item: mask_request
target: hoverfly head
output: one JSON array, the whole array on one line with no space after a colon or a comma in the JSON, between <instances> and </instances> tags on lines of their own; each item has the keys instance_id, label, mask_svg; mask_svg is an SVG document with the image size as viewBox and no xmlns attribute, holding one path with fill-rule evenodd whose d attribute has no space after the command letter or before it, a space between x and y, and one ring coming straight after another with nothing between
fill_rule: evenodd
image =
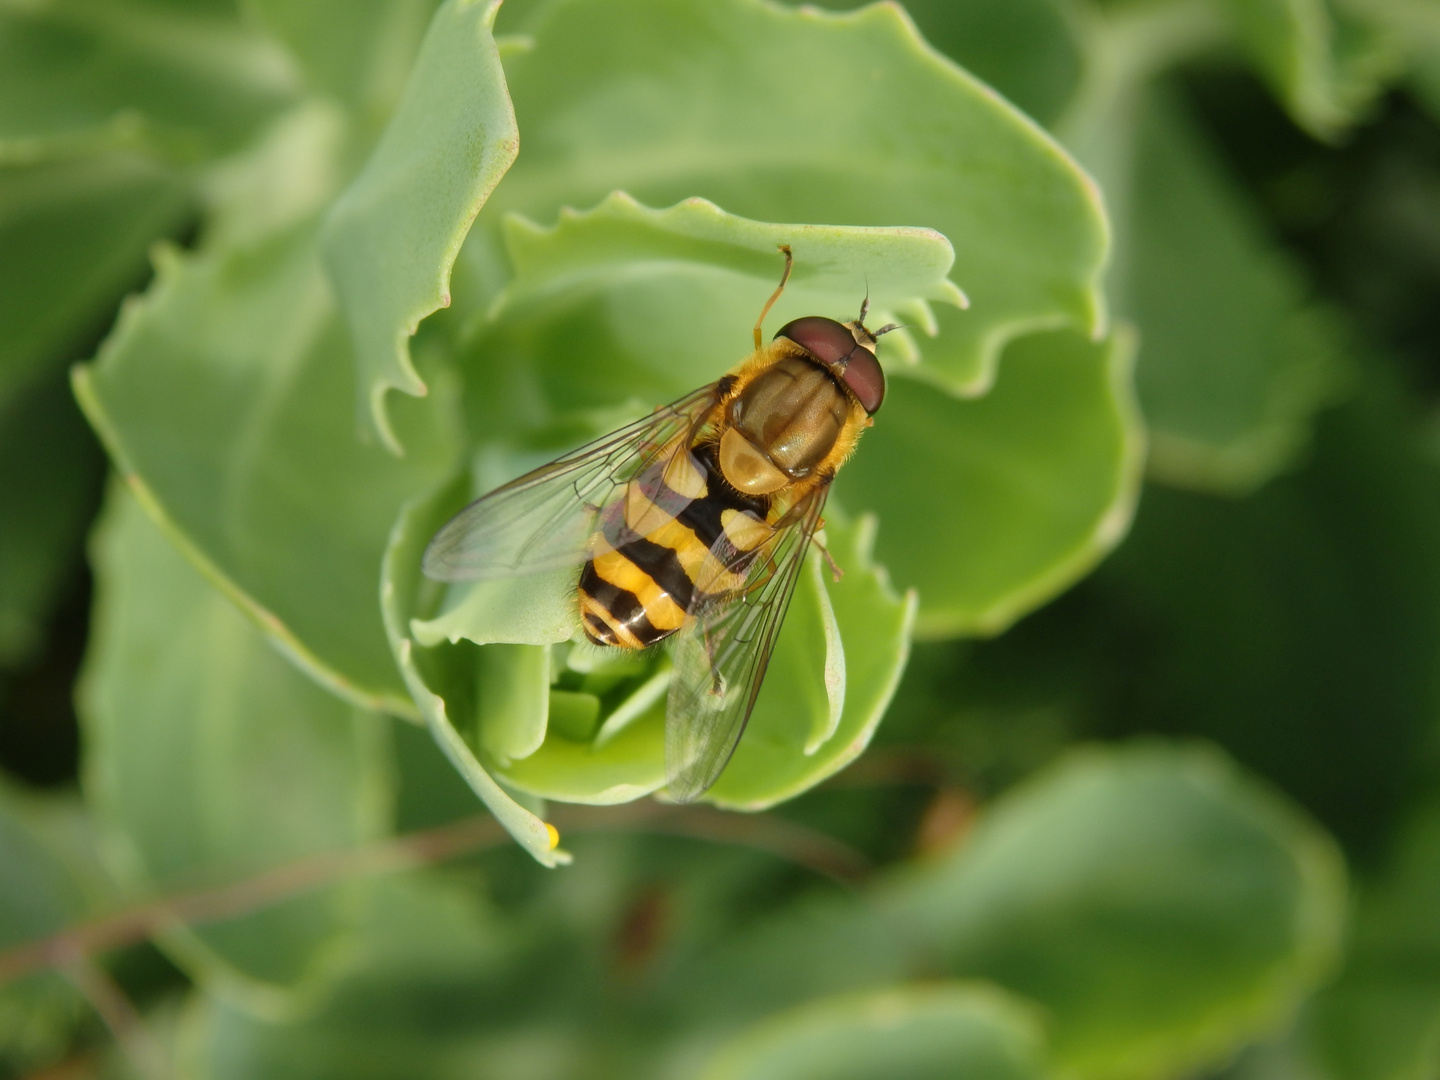
<instances>
[{"instance_id":1,"label":"hoverfly head","mask_svg":"<svg viewBox=\"0 0 1440 1080\"><path fill-rule=\"evenodd\" d=\"M777 331L775 338L784 337L803 348L812 358L830 371L851 393L869 416L878 411L885 395L885 378L876 355L876 338L896 327L891 324L872 334L863 324L864 307L860 318L852 322L843 323L821 316L809 316L794 320Z\"/></svg>"}]
</instances>

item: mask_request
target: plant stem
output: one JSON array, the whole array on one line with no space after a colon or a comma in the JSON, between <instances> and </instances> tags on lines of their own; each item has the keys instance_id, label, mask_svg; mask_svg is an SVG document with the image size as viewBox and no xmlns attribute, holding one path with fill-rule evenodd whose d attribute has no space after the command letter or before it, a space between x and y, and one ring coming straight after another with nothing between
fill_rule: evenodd
<instances>
[{"instance_id":1,"label":"plant stem","mask_svg":"<svg viewBox=\"0 0 1440 1080\"><path fill-rule=\"evenodd\" d=\"M66 970L96 954L137 943L176 923L195 925L237 917L326 885L441 862L505 843L509 835L489 815L478 815L429 830L415 832L354 849L307 856L235 882L165 895L102 917L65 928L51 936L0 952L0 984L49 967ZM556 813L553 821L562 832L642 831L663 833L743 846L768 852L840 882L854 882L870 868L862 855L830 836L768 814L736 815L704 807L679 807L647 802L607 808L570 807Z\"/></svg>"},{"instance_id":2,"label":"plant stem","mask_svg":"<svg viewBox=\"0 0 1440 1080\"><path fill-rule=\"evenodd\" d=\"M86 999L102 1020L131 1066L143 1080L171 1080L174 1074L164 1049L149 1029L129 998L108 972L87 955L75 952L57 964L58 968Z\"/></svg>"}]
</instances>

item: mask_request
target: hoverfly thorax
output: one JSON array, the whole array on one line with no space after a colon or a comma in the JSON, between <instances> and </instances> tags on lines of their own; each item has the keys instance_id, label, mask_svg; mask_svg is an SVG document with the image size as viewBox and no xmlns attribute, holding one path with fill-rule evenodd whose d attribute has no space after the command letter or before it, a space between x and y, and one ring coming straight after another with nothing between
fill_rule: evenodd
<instances>
[{"instance_id":1,"label":"hoverfly thorax","mask_svg":"<svg viewBox=\"0 0 1440 1080\"><path fill-rule=\"evenodd\" d=\"M810 475L831 453L850 415L851 407L844 392L828 372L804 356L786 356L749 381L728 407L729 427L721 437L720 465L727 478L737 487L754 494L771 493Z\"/></svg>"}]
</instances>

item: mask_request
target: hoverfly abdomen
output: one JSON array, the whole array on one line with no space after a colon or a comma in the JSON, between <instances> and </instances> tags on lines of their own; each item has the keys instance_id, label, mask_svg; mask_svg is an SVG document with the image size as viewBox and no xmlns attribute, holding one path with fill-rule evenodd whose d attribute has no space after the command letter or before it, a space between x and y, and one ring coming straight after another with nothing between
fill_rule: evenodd
<instances>
[{"instance_id":1,"label":"hoverfly abdomen","mask_svg":"<svg viewBox=\"0 0 1440 1080\"><path fill-rule=\"evenodd\" d=\"M697 602L721 597L745 585L744 570L771 530L764 523L769 501L737 491L717 477L713 446L703 445L642 472L628 483L619 505L624 506L622 527L612 518L593 540L591 556L582 570L579 586L583 632L594 643L630 648L647 648L680 629ZM677 474L676 461L684 461Z\"/></svg>"}]
</instances>

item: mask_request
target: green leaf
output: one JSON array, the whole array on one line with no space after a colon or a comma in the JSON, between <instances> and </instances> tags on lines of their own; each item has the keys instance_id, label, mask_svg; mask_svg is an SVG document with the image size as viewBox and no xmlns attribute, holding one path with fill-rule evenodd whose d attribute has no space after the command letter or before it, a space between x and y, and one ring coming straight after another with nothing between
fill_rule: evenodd
<instances>
[{"instance_id":1,"label":"green leaf","mask_svg":"<svg viewBox=\"0 0 1440 1080\"><path fill-rule=\"evenodd\" d=\"M550 707L550 660L548 649L533 646L496 644L479 652L477 663L477 707L476 724L481 745L487 755L502 763L532 754L543 741Z\"/></svg>"},{"instance_id":2,"label":"green leaf","mask_svg":"<svg viewBox=\"0 0 1440 1080\"><path fill-rule=\"evenodd\" d=\"M437 4L436 0L246 0L245 8L293 51L304 71L310 90L334 96L349 105L365 127L387 117L403 90L405 80Z\"/></svg>"},{"instance_id":3,"label":"green leaf","mask_svg":"<svg viewBox=\"0 0 1440 1080\"><path fill-rule=\"evenodd\" d=\"M791 306L810 311L842 310L855 303L856 295L867 296L875 313L916 309L929 322L928 299L966 307L965 295L946 278L955 257L947 239L931 230L771 224L735 217L703 199L691 199L661 211L644 207L623 192L614 192L590 212L562 210L559 223L550 229L538 226L515 214L506 219L504 231L514 279L497 301L497 310L549 293L594 289L614 282L618 275L673 273L677 265L690 264L752 278L771 288L778 277L778 246L789 245L796 260L785 297Z\"/></svg>"},{"instance_id":4,"label":"green leaf","mask_svg":"<svg viewBox=\"0 0 1440 1080\"><path fill-rule=\"evenodd\" d=\"M1338 15L1360 24L1371 37L1370 48L1388 59L1397 67L1408 60L1408 88L1432 117L1440 116L1440 11L1427 0L1345 0L1338 7ZM1391 76L1398 72L1387 71Z\"/></svg>"},{"instance_id":5,"label":"green leaf","mask_svg":"<svg viewBox=\"0 0 1440 1080\"><path fill-rule=\"evenodd\" d=\"M536 1022L516 1006L515 984L525 976L506 962L507 942L472 893L436 876L415 874L382 879L368 893L360 910L361 922L345 972L325 998L303 1016L281 1020L259 1017L214 999L197 1003L190 1021L195 1065L214 1080L259 1080L282 1075L290 1080L380 1080L402 1076L455 1080L485 1076L516 1076L515 1066L538 1049L541 1062L559 1061L572 1068L540 1075L574 1075L579 1062L565 1047L549 1046L519 1026Z\"/></svg>"},{"instance_id":6,"label":"green leaf","mask_svg":"<svg viewBox=\"0 0 1440 1080\"><path fill-rule=\"evenodd\" d=\"M619 732L603 742L597 738L598 722L589 730L568 735L555 720L555 703L552 697L550 728L543 743L533 753L495 771L516 789L558 801L604 805L629 802L658 791L665 783L664 752L665 700L663 693L641 708L639 716L619 726ZM596 707L595 720L600 720L599 699L591 697Z\"/></svg>"},{"instance_id":7,"label":"green leaf","mask_svg":"<svg viewBox=\"0 0 1440 1080\"><path fill-rule=\"evenodd\" d=\"M386 408L386 392L393 387L416 396L426 389L410 358L408 340L424 317L449 304L449 272L472 220L515 158L519 139L491 29L498 0L450 0L435 14L400 103L368 163L328 213L322 239L324 256L355 344L362 409L369 408L372 421L388 446L398 454L401 447Z\"/></svg>"},{"instance_id":8,"label":"green leaf","mask_svg":"<svg viewBox=\"0 0 1440 1080\"><path fill-rule=\"evenodd\" d=\"M1342 9L1320 0L1226 0L1225 6L1244 49L1296 122L1321 139L1335 140L1382 90L1380 79L1394 64L1379 41L1354 40L1360 28L1338 23Z\"/></svg>"},{"instance_id":9,"label":"green leaf","mask_svg":"<svg viewBox=\"0 0 1440 1080\"><path fill-rule=\"evenodd\" d=\"M1140 744L1125 750L1083 750L1014 789L992 807L960 850L940 864L901 873L878 897L893 925L916 939L918 949L938 948L958 976L988 978L1046 1008L1057 1064L1084 1077L1167 1075L1218 1060L1278 1023L1327 975L1337 953L1344 908L1344 875L1338 853L1328 838L1276 796L1242 776L1214 751Z\"/></svg>"},{"instance_id":10,"label":"green leaf","mask_svg":"<svg viewBox=\"0 0 1440 1080\"><path fill-rule=\"evenodd\" d=\"M1142 336L1136 386L1151 433L1151 473L1164 481L1205 490L1245 494L1291 464L1308 440L1313 413L1333 400L1347 372L1331 320L1307 302L1298 269L1274 246L1242 194L1225 175L1178 102L1156 88L1141 107L1131 191L1122 209L1125 223L1112 286L1116 309L1137 321Z\"/></svg>"},{"instance_id":11,"label":"green leaf","mask_svg":"<svg viewBox=\"0 0 1440 1080\"><path fill-rule=\"evenodd\" d=\"M86 786L119 876L140 894L238 881L305 856L342 851L382 834L387 823L389 792L383 721L336 698L296 671L222 593L213 588L162 535L134 499L117 486L96 540L95 557L99 588L94 636L81 691L87 749ZM167 929L160 940L193 977L251 1007L274 1009L290 1002L289 994L326 975L351 920L355 885L295 895L270 908L199 927Z\"/></svg>"},{"instance_id":12,"label":"green leaf","mask_svg":"<svg viewBox=\"0 0 1440 1080\"><path fill-rule=\"evenodd\" d=\"M175 174L145 156L118 152L25 166L0 166L0 404L46 363L75 358L75 350L89 346L89 336L104 327L125 288L139 284L146 272L146 250L152 242L177 228L192 208L190 186Z\"/></svg>"},{"instance_id":13,"label":"green leaf","mask_svg":"<svg viewBox=\"0 0 1440 1080\"><path fill-rule=\"evenodd\" d=\"M294 71L281 49L225 12L195 10L195 5L165 6L116 0L59 0L41 4L7 4L0 14L0 161L34 161L58 152L143 141L151 147L181 157L212 154L233 148L293 99L298 86Z\"/></svg>"},{"instance_id":14,"label":"green leaf","mask_svg":"<svg viewBox=\"0 0 1440 1080\"><path fill-rule=\"evenodd\" d=\"M649 205L668 205L696 195L757 221L929 226L956 245L953 275L974 303L969 313L938 311L940 337L923 348L927 370L949 387L977 393L988 385L1003 344L1017 334L1060 323L1093 330L1103 321L1097 287L1107 240L1095 189L1051 140L982 85L928 49L898 7L879 4L845 16L745 0L690 0L660 8L634 0L578 0L549 9L534 25L534 47L506 59L506 73L527 148L482 214L468 247L478 301L485 304L505 284L497 231L508 210L542 223L555 220L562 205L587 206L620 189Z\"/></svg>"},{"instance_id":15,"label":"green leaf","mask_svg":"<svg viewBox=\"0 0 1440 1080\"><path fill-rule=\"evenodd\" d=\"M231 155L207 169L204 181L206 212L204 223L204 247L212 252L252 246L271 234L301 225L325 210L352 168L354 130L342 110L328 99L310 98L277 119L243 151Z\"/></svg>"},{"instance_id":16,"label":"green leaf","mask_svg":"<svg viewBox=\"0 0 1440 1080\"><path fill-rule=\"evenodd\" d=\"M1440 935L1433 915L1440 904L1440 806L1433 799L1410 816L1397 835L1395 856L1378 880L1361 889L1347 966L1335 983L1323 989L1307 1011L1302 1043L1335 1080L1395 1080L1433 1075L1440 1066Z\"/></svg>"},{"instance_id":17,"label":"green leaf","mask_svg":"<svg viewBox=\"0 0 1440 1080\"><path fill-rule=\"evenodd\" d=\"M17 1075L33 1075L60 1064L79 1034L83 1038L86 1023L94 1014L75 986L55 973L44 973L0 987L0 1063Z\"/></svg>"},{"instance_id":18,"label":"green leaf","mask_svg":"<svg viewBox=\"0 0 1440 1080\"><path fill-rule=\"evenodd\" d=\"M968 1080L1023 1080L1045 1076L1042 1030L1031 1008L988 985L939 982L820 1000L770 1018L731 1042L701 1074L703 1080L847 1080L883 1076L897 1080L939 1080L943 1077L964 1077Z\"/></svg>"},{"instance_id":19,"label":"green leaf","mask_svg":"<svg viewBox=\"0 0 1440 1080\"><path fill-rule=\"evenodd\" d=\"M732 760L706 798L724 808L761 810L809 789L853 761L867 746L894 692L909 652L909 639L916 608L915 595L898 596L871 556L876 522L867 517L848 529L833 519L825 528L825 542L844 573L839 582L831 580L818 553L813 551L797 588L751 719Z\"/></svg>"},{"instance_id":20,"label":"green leaf","mask_svg":"<svg viewBox=\"0 0 1440 1080\"><path fill-rule=\"evenodd\" d=\"M30 792L4 778L0 778L0 864L6 868L0 879L0 949L42 939L95 912L104 881L94 850L89 825L79 802L72 797Z\"/></svg>"},{"instance_id":21,"label":"green leaf","mask_svg":"<svg viewBox=\"0 0 1440 1080\"><path fill-rule=\"evenodd\" d=\"M1130 339L1122 333L1096 346L1074 334L1053 333L1015 342L995 391L970 403L911 379L892 361L888 401L835 483L835 504L852 513L875 512L879 520L877 558L903 587L920 592L919 630L930 635L997 631L1074 581L1123 536L1132 510L1143 438L1129 388ZM761 281L737 288L734 275L697 268L615 282L601 293L503 319L480 338L474 351L508 358L471 387L472 431L553 448L528 455L486 453L477 495L566 449L559 418L590 419L597 405L665 401L713 377L743 355L745 331L766 294ZM564 573L527 586L489 582L457 591L436 621L415 627L421 643L458 638L539 644L565 640L572 620L562 596ZM592 422L566 441L573 444L606 429ZM814 312L798 306L786 308L776 319ZM624 422L642 411L632 406L611 422ZM677 356L674 342L684 339L692 346ZM885 358L893 335L882 339Z\"/></svg>"},{"instance_id":22,"label":"green leaf","mask_svg":"<svg viewBox=\"0 0 1440 1080\"><path fill-rule=\"evenodd\" d=\"M1101 645L1097 663L1108 672L1118 643L1127 656L1125 678L1096 703L1108 731L1163 730L1213 738L1292 793L1355 851L1375 851L1389 832L1398 806L1429 746L1440 701L1433 658L1440 652L1440 487L1411 427L1410 407L1383 369L1371 368L1353 401L1321 417L1310 464L1244 500L1153 488L1147 491L1130 538L1085 588L1118 625L1081 631Z\"/></svg>"},{"instance_id":23,"label":"green leaf","mask_svg":"<svg viewBox=\"0 0 1440 1080\"><path fill-rule=\"evenodd\" d=\"M980 400L964 402L911 379L892 379L885 405L835 484L835 500L848 511L874 513L880 521L875 558L888 568L898 586L919 591L918 633L929 636L997 632L1074 581L1123 537L1133 510L1143 439L1129 384L1132 343L1126 333L1094 345L1073 333L1059 332L1021 339L1008 348L997 387Z\"/></svg>"},{"instance_id":24,"label":"green leaf","mask_svg":"<svg viewBox=\"0 0 1440 1080\"><path fill-rule=\"evenodd\" d=\"M926 41L979 79L983 80L1043 125L1049 126L1069 103L1080 80L1083 58L1073 17L1056 0L907 0L903 8L918 26ZM852 0L828 0L819 6L848 11L865 5Z\"/></svg>"},{"instance_id":25,"label":"green leaf","mask_svg":"<svg viewBox=\"0 0 1440 1080\"><path fill-rule=\"evenodd\" d=\"M721 807L760 810L809 788L845 766L863 751L883 715L905 663L915 597L898 598L869 556L875 523L867 520L852 528L833 522L826 529L830 551L845 572L840 582L823 581L820 555L813 550L802 574L747 731L730 765L707 797ZM664 785L664 680L648 663L633 674L629 698L612 696L581 736L551 729L536 745L530 711L508 717L487 710L486 691L502 697L513 682L529 683L530 647L568 640L578 629L573 607L574 568L531 577L455 588L444 616L409 623L415 642L453 660L452 691L443 693L448 727L477 733L468 740L474 751L484 751L489 770L515 788L554 800L599 804L634 800ZM432 514L401 528L423 525L431 532L409 537L407 543L417 553L446 517ZM519 756L494 752L496 746L532 745L533 751ZM509 629L529 645L494 646ZM478 651L439 644L464 638L485 646ZM531 617L538 618L543 634L525 636ZM547 707L553 711L557 700L552 690Z\"/></svg>"},{"instance_id":26,"label":"green leaf","mask_svg":"<svg viewBox=\"0 0 1440 1080\"><path fill-rule=\"evenodd\" d=\"M315 251L313 226L303 224L247 248L188 257L164 255L156 283L143 299L129 308L94 364L77 372L75 392L118 466L149 511L187 555L317 680L358 705L414 716L415 710L390 654L376 598L380 565L390 527L402 503L437 482L451 467L455 442L442 395L396 411L411 447L404 460L353 439L353 360Z\"/></svg>"},{"instance_id":27,"label":"green leaf","mask_svg":"<svg viewBox=\"0 0 1440 1080\"><path fill-rule=\"evenodd\" d=\"M0 902L0 950L38 940L94 914L105 885L82 806L74 796L32 793L0 777ZM0 987L0 1066L16 1070L37 1070L59 1061L90 1009L76 990L55 973L41 973Z\"/></svg>"},{"instance_id":28,"label":"green leaf","mask_svg":"<svg viewBox=\"0 0 1440 1080\"><path fill-rule=\"evenodd\" d=\"M466 643L425 648L411 636L412 621L419 612L440 602L440 586L421 577L420 558L429 539L457 508L464 495L458 484L452 484L429 497L418 499L404 510L394 528L382 569L381 604L388 638L397 663L429 731L446 756L495 817L536 860L549 867L569 861L569 854L558 849L559 835L543 819L524 807L500 786L479 759L474 734L476 682L476 649Z\"/></svg>"},{"instance_id":29,"label":"green leaf","mask_svg":"<svg viewBox=\"0 0 1440 1080\"><path fill-rule=\"evenodd\" d=\"M470 430L482 438L478 463L487 487L504 481L589 438L608 432L712 381L747 358L753 349L752 326L776 284L784 260L773 252L764 270L744 277L724 268L695 262L644 263L629 267L589 289L563 289L525 304L510 306L496 323L474 327L474 337L462 341L462 361L467 367L466 403ZM844 319L854 318L865 295L857 273L855 291L816 292L787 288L766 320L767 336L792 317L821 313ZM913 337L905 330L881 338L880 359L892 373L915 361ZM931 317L927 304L905 305L902 315L922 323Z\"/></svg>"},{"instance_id":30,"label":"green leaf","mask_svg":"<svg viewBox=\"0 0 1440 1080\"><path fill-rule=\"evenodd\" d=\"M62 371L56 373L0 406L0 668L16 666L33 655L42 641L49 615L83 558L83 539L98 499L105 462L76 406Z\"/></svg>"}]
</instances>

